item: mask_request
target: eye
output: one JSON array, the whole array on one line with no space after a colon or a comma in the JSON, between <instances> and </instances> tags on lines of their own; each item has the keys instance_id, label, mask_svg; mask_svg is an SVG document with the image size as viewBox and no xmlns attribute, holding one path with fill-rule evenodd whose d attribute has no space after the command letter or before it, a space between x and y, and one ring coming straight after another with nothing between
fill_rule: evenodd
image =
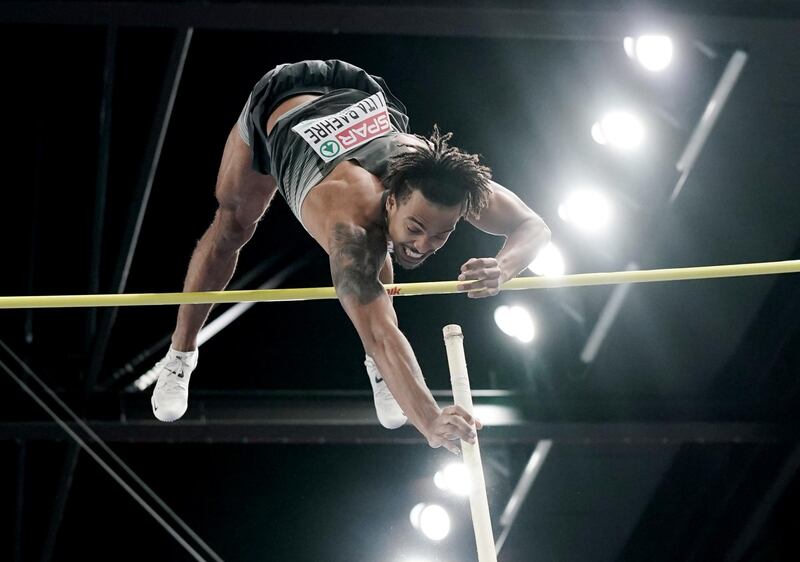
<instances>
[{"instance_id":1,"label":"eye","mask_svg":"<svg viewBox=\"0 0 800 562\"><path fill-rule=\"evenodd\" d=\"M410 233L415 234L420 234L421 232L421 230L416 227L408 226L407 225L407 229Z\"/></svg>"}]
</instances>

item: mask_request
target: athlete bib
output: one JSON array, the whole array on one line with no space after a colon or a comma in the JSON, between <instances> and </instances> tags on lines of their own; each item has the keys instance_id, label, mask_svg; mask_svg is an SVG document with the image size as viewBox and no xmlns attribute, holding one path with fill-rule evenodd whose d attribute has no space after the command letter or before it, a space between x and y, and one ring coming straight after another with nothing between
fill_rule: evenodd
<instances>
[{"instance_id":1,"label":"athlete bib","mask_svg":"<svg viewBox=\"0 0 800 562\"><path fill-rule=\"evenodd\" d=\"M385 100L381 91L360 101L333 115L304 121L294 126L292 130L314 149L315 153L326 163L374 139L389 133L392 129Z\"/></svg>"}]
</instances>

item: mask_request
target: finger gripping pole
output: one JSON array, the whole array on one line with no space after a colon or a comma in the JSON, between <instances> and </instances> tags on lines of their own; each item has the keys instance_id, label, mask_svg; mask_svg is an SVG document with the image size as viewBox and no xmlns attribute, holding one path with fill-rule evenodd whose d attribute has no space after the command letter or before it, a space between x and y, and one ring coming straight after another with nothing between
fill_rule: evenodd
<instances>
[{"instance_id":1,"label":"finger gripping pole","mask_svg":"<svg viewBox=\"0 0 800 562\"><path fill-rule=\"evenodd\" d=\"M475 445L462 441L461 445L464 463L470 482L470 491L469 495L472 518L478 553L479 562L497 562L485 483L481 460L479 445L477 439ZM474 414L463 343L463 335L459 325L449 325L444 327L443 331L455 404L464 408L474 419Z\"/></svg>"}]
</instances>

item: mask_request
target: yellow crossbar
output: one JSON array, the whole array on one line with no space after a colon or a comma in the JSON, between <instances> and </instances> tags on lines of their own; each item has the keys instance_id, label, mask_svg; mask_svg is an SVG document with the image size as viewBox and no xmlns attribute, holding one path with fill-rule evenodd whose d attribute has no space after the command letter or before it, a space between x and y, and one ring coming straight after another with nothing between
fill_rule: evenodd
<instances>
[{"instance_id":1,"label":"yellow crossbar","mask_svg":"<svg viewBox=\"0 0 800 562\"><path fill-rule=\"evenodd\" d=\"M337 298L333 287L311 288L163 293L69 295L29 296L12 296L0 297L0 309L21 308L52 308L130 306L252 302L298 301L332 299ZM633 283L661 282L792 273L800 272L800 259L786 261L650 270L588 273L558 276L515 278L502 285L501 290L519 290ZM458 280L385 285L387 292L393 296L409 296L457 293Z\"/></svg>"}]
</instances>

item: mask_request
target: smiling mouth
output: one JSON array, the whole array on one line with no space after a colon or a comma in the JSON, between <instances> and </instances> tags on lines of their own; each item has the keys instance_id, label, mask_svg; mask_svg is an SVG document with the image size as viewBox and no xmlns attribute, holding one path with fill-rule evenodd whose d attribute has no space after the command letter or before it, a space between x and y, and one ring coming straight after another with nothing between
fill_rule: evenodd
<instances>
[{"instance_id":1,"label":"smiling mouth","mask_svg":"<svg viewBox=\"0 0 800 562\"><path fill-rule=\"evenodd\" d=\"M426 256L425 254L419 253L415 251L404 245L401 247L401 251L405 259L412 262L421 262Z\"/></svg>"}]
</instances>

